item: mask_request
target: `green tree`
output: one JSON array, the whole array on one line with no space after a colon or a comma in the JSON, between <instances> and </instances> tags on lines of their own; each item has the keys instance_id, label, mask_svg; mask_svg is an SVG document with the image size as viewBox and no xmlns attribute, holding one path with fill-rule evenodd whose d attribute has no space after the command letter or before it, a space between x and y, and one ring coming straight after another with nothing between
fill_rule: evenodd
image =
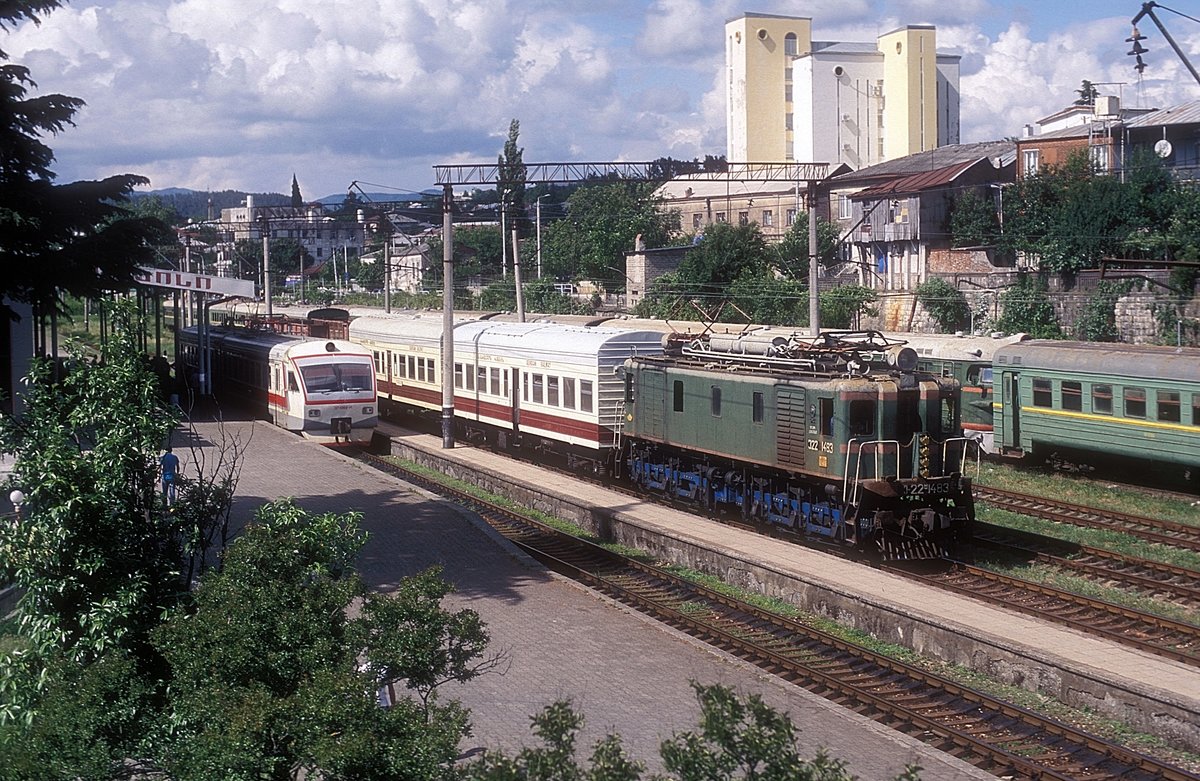
<instances>
[{"instance_id":1,"label":"green tree","mask_svg":"<svg viewBox=\"0 0 1200 781\"><path fill-rule=\"evenodd\" d=\"M997 329L1012 333L1025 332L1036 338L1057 339L1062 338L1062 332L1047 292L1048 288L1046 280L1039 275L1021 274L1013 286L998 296L1001 314L996 324Z\"/></svg>"},{"instance_id":2,"label":"green tree","mask_svg":"<svg viewBox=\"0 0 1200 781\"><path fill-rule=\"evenodd\" d=\"M268 245L272 290L276 295L284 290L286 279L290 276L295 277L299 275L301 267L308 268L313 264L312 256L300 241L294 238L270 238ZM241 239L237 241L235 247L235 255L241 267L241 277L254 278L261 273L262 259L262 240Z\"/></svg>"},{"instance_id":3,"label":"green tree","mask_svg":"<svg viewBox=\"0 0 1200 781\"><path fill-rule=\"evenodd\" d=\"M729 297L746 316L746 321L750 323L789 326L808 325L808 286L802 281L768 273L739 276L729 287Z\"/></svg>"},{"instance_id":4,"label":"green tree","mask_svg":"<svg viewBox=\"0 0 1200 781\"><path fill-rule=\"evenodd\" d=\"M915 289L917 299L937 322L942 331L950 333L967 326L970 321L971 312L965 296L961 291L941 277L931 277Z\"/></svg>"},{"instance_id":5,"label":"green tree","mask_svg":"<svg viewBox=\"0 0 1200 781\"><path fill-rule=\"evenodd\" d=\"M499 201L508 204L508 214L513 215L508 227L510 231L515 228L523 233L520 217L525 214L526 198L526 169L523 162L523 148L518 145L520 129L519 121L515 118L510 121L508 133L502 153L498 158L497 184L496 191Z\"/></svg>"},{"instance_id":6,"label":"green tree","mask_svg":"<svg viewBox=\"0 0 1200 781\"><path fill-rule=\"evenodd\" d=\"M708 227L702 239L686 255L678 270L679 278L687 289L686 294L711 298L723 294L734 280L745 275L761 275L769 272L771 259L766 243L756 223L738 227L727 223L718 223Z\"/></svg>"},{"instance_id":7,"label":"green tree","mask_svg":"<svg viewBox=\"0 0 1200 781\"><path fill-rule=\"evenodd\" d=\"M796 729L789 717L766 704L759 695L740 696L728 687L717 685L708 686L692 682L701 710L699 730L677 733L661 743L660 753L669 778L681 781L767 781L773 779L792 781L853 781L845 761L832 758L822 750L812 759L802 757L796 744ZM619 735L609 734L595 743L587 766L582 766L576 757L576 737L585 720L565 700L550 705L531 721L543 747L523 750L511 758L500 752L490 752L464 768L464 781L638 781L645 765L626 756ZM920 768L910 764L897 781L918 781Z\"/></svg>"},{"instance_id":8,"label":"green tree","mask_svg":"<svg viewBox=\"0 0 1200 781\"><path fill-rule=\"evenodd\" d=\"M1081 87L1076 91L1079 97L1074 101L1074 105L1079 106L1094 106L1096 98L1098 97L1098 90L1090 80L1085 79L1081 81Z\"/></svg>"},{"instance_id":9,"label":"green tree","mask_svg":"<svg viewBox=\"0 0 1200 781\"><path fill-rule=\"evenodd\" d=\"M780 272L799 280L807 280L809 272L809 228L807 219L799 219L794 222L776 247ZM817 256L819 265L827 268L837 263L840 258L841 237L838 225L818 217L817 226Z\"/></svg>"},{"instance_id":10,"label":"green tree","mask_svg":"<svg viewBox=\"0 0 1200 781\"><path fill-rule=\"evenodd\" d=\"M128 174L61 185L53 184L53 151L41 138L65 130L84 103L81 99L54 94L26 98L29 88L36 86L27 67L9 63L7 53L0 53L0 197L0 297L34 304L46 311L62 305L64 295L92 299L107 291L129 288L139 265L152 265L154 253L148 242L163 228L157 220L129 215L127 210L134 187L149 183L144 177ZM0 5L0 29L9 30L22 20L39 21L39 16L60 6L59 0L15 0Z\"/></svg>"},{"instance_id":11,"label":"green tree","mask_svg":"<svg viewBox=\"0 0 1200 781\"><path fill-rule=\"evenodd\" d=\"M822 328L857 328L861 315L875 316L879 313L872 305L877 299L876 293L869 288L857 285L844 285L819 293L819 308Z\"/></svg>"},{"instance_id":12,"label":"green tree","mask_svg":"<svg viewBox=\"0 0 1200 781\"><path fill-rule=\"evenodd\" d=\"M612 279L614 269L624 269L624 255L634 249L639 235L647 248L667 247L678 224L677 212L664 213L660 208L661 200L654 197L654 187L645 183L618 182L590 184L579 188L567 199L567 216L543 228L543 266L545 275L566 280L591 279Z\"/></svg>"},{"instance_id":13,"label":"green tree","mask_svg":"<svg viewBox=\"0 0 1200 781\"><path fill-rule=\"evenodd\" d=\"M977 247L995 244L999 233L998 211L992 199L983 197L977 190L967 190L955 197L951 203L950 226L953 247Z\"/></svg>"},{"instance_id":14,"label":"green tree","mask_svg":"<svg viewBox=\"0 0 1200 781\"><path fill-rule=\"evenodd\" d=\"M488 634L474 610L446 611L440 603L450 589L435 569L404 580L395 596L368 592L352 566L365 538L354 514L313 516L287 502L264 505L253 524L230 546L222 571L209 571L195 595L195 608L175 614L153 636L172 673L167 708L171 730L159 743L158 760L174 779L289 779L301 772L311 777L429 779L447 776L458 753L457 744L468 728L467 713L456 702L440 703L436 689L448 680L469 681L497 660L483 657ZM385 688L396 693L391 708L379 707L376 692Z\"/></svg>"}]
</instances>

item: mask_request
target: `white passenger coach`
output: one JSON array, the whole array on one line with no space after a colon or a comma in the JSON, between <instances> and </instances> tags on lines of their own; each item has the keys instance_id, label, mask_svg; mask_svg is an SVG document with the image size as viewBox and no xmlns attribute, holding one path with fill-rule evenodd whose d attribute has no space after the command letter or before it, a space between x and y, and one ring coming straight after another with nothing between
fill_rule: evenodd
<instances>
[{"instance_id":1,"label":"white passenger coach","mask_svg":"<svg viewBox=\"0 0 1200 781\"><path fill-rule=\"evenodd\" d=\"M608 464L612 449L618 444L622 422L624 383L621 371L625 360L633 356L662 354L662 332L536 322L519 323L475 320L455 323L454 332L454 400L456 423L470 440L503 448L518 447L558 453L574 465L584 461L598 470ZM350 323L350 340L373 353L381 405L441 413L442 401L441 343L443 326L440 316L429 315L362 317Z\"/></svg>"}]
</instances>

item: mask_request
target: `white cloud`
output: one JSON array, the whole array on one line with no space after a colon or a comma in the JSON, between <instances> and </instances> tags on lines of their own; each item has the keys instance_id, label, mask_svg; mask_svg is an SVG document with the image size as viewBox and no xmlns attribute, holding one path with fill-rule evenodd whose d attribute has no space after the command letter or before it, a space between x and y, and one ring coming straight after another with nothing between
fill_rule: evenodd
<instances>
[{"instance_id":1,"label":"white cloud","mask_svg":"<svg viewBox=\"0 0 1200 781\"><path fill-rule=\"evenodd\" d=\"M61 180L93 178L117 172L146 173L155 185L284 190L295 170L307 195L340 191L351 178L421 189L432 183L431 165L495 160L512 118L518 118L527 161L675 158L725 153L723 22L746 11L738 0L353 0L75 0L36 24L24 24L3 37L0 48L31 69L41 91L80 96L89 105L77 115L79 125L52 139ZM976 0L816 0L799 9L792 0L760 0L756 12L812 16L817 40L866 40L904 23L937 23L939 46L962 53L963 140L1003 137L1072 101L1080 80L1129 83L1121 91L1126 104L1166 105L1200 96L1186 71L1152 27L1146 79L1138 84L1126 52L1127 17L1081 21L1085 7L1055 32L1030 32L1034 8ZM1200 33L1179 25L1175 36L1193 57L1200 49Z\"/></svg>"}]
</instances>

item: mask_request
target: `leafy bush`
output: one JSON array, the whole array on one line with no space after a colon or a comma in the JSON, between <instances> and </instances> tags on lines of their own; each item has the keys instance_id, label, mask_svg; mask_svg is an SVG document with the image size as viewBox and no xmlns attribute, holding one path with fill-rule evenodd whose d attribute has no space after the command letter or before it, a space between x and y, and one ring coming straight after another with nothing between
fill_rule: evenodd
<instances>
[{"instance_id":1,"label":"leafy bush","mask_svg":"<svg viewBox=\"0 0 1200 781\"><path fill-rule=\"evenodd\" d=\"M876 293L871 289L857 285L843 285L820 294L820 306L821 326L827 328L855 328L862 313L874 317L879 311L870 305L878 299Z\"/></svg>"},{"instance_id":2,"label":"leafy bush","mask_svg":"<svg viewBox=\"0 0 1200 781\"><path fill-rule=\"evenodd\" d=\"M1115 307L1117 300L1131 289L1131 283L1127 282L1120 283L1106 281L1100 283L1085 305L1077 322L1077 331L1080 339L1085 341L1108 342L1120 341L1116 324Z\"/></svg>"},{"instance_id":3,"label":"leafy bush","mask_svg":"<svg viewBox=\"0 0 1200 781\"><path fill-rule=\"evenodd\" d=\"M1025 332L1036 338L1057 339L1063 338L1063 334L1047 292L1047 285L1044 279L1038 276L1023 273L1011 288L999 296L1001 311L1001 315L996 324L998 329L1011 333Z\"/></svg>"},{"instance_id":4,"label":"leafy bush","mask_svg":"<svg viewBox=\"0 0 1200 781\"><path fill-rule=\"evenodd\" d=\"M953 332L967 326L970 320L970 309L963 293L941 277L932 277L917 287L915 292L918 300L932 316L944 332Z\"/></svg>"}]
</instances>

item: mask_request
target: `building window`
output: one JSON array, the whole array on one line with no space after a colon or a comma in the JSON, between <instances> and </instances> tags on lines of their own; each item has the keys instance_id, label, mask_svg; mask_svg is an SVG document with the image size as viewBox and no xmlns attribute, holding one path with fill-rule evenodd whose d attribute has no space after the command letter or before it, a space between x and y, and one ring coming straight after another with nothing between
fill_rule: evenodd
<instances>
[{"instance_id":1,"label":"building window","mask_svg":"<svg viewBox=\"0 0 1200 781\"><path fill-rule=\"evenodd\" d=\"M692 216L692 228L695 230L699 230L702 226L702 213L694 213Z\"/></svg>"},{"instance_id":2,"label":"building window","mask_svg":"<svg viewBox=\"0 0 1200 781\"><path fill-rule=\"evenodd\" d=\"M790 131L794 130L794 114L790 112L785 114L785 130Z\"/></svg>"},{"instance_id":3,"label":"building window","mask_svg":"<svg viewBox=\"0 0 1200 781\"><path fill-rule=\"evenodd\" d=\"M1064 380L1061 385L1062 401L1062 409L1070 411L1082 411L1082 384L1077 381L1068 381Z\"/></svg>"},{"instance_id":4,"label":"building window","mask_svg":"<svg viewBox=\"0 0 1200 781\"><path fill-rule=\"evenodd\" d=\"M749 222L749 211L740 211L738 214L738 226L748 226Z\"/></svg>"},{"instance_id":5,"label":"building window","mask_svg":"<svg viewBox=\"0 0 1200 781\"><path fill-rule=\"evenodd\" d=\"M716 212L716 223L726 223L727 221L726 212Z\"/></svg>"},{"instance_id":6,"label":"building window","mask_svg":"<svg viewBox=\"0 0 1200 781\"><path fill-rule=\"evenodd\" d=\"M786 33L784 40L784 45L785 55L790 56L798 56L798 40L795 33Z\"/></svg>"},{"instance_id":7,"label":"building window","mask_svg":"<svg viewBox=\"0 0 1200 781\"><path fill-rule=\"evenodd\" d=\"M1033 378L1032 382L1033 400L1033 405L1037 407L1042 407L1049 408L1053 406L1052 401L1052 383L1050 379L1037 378Z\"/></svg>"},{"instance_id":8,"label":"building window","mask_svg":"<svg viewBox=\"0 0 1200 781\"><path fill-rule=\"evenodd\" d=\"M1038 172L1040 165L1040 152L1036 149L1023 150L1022 156L1023 170L1023 176L1032 176Z\"/></svg>"},{"instance_id":9,"label":"building window","mask_svg":"<svg viewBox=\"0 0 1200 781\"><path fill-rule=\"evenodd\" d=\"M1109 149L1107 145L1093 145L1089 147L1089 158L1093 171L1098 172L1109 172Z\"/></svg>"},{"instance_id":10,"label":"building window","mask_svg":"<svg viewBox=\"0 0 1200 781\"><path fill-rule=\"evenodd\" d=\"M1126 417L1137 418L1146 418L1146 393L1143 388L1127 387L1123 389L1124 403L1124 413Z\"/></svg>"},{"instance_id":11,"label":"building window","mask_svg":"<svg viewBox=\"0 0 1200 781\"><path fill-rule=\"evenodd\" d=\"M764 227L773 227L773 214L772 210L763 210L762 215L762 223Z\"/></svg>"},{"instance_id":12,"label":"building window","mask_svg":"<svg viewBox=\"0 0 1200 781\"><path fill-rule=\"evenodd\" d=\"M1097 384L1092 387L1092 411L1097 414L1103 414L1110 415L1113 413L1112 404L1112 386L1105 384Z\"/></svg>"},{"instance_id":13,"label":"building window","mask_svg":"<svg viewBox=\"0 0 1200 781\"><path fill-rule=\"evenodd\" d=\"M852 217L853 213L853 202L849 196L843 194L838 197L838 217L841 219L848 219Z\"/></svg>"},{"instance_id":14,"label":"building window","mask_svg":"<svg viewBox=\"0 0 1200 781\"><path fill-rule=\"evenodd\" d=\"M786 212L785 220L788 227L793 226L796 220L797 210L794 208L788 208Z\"/></svg>"}]
</instances>

